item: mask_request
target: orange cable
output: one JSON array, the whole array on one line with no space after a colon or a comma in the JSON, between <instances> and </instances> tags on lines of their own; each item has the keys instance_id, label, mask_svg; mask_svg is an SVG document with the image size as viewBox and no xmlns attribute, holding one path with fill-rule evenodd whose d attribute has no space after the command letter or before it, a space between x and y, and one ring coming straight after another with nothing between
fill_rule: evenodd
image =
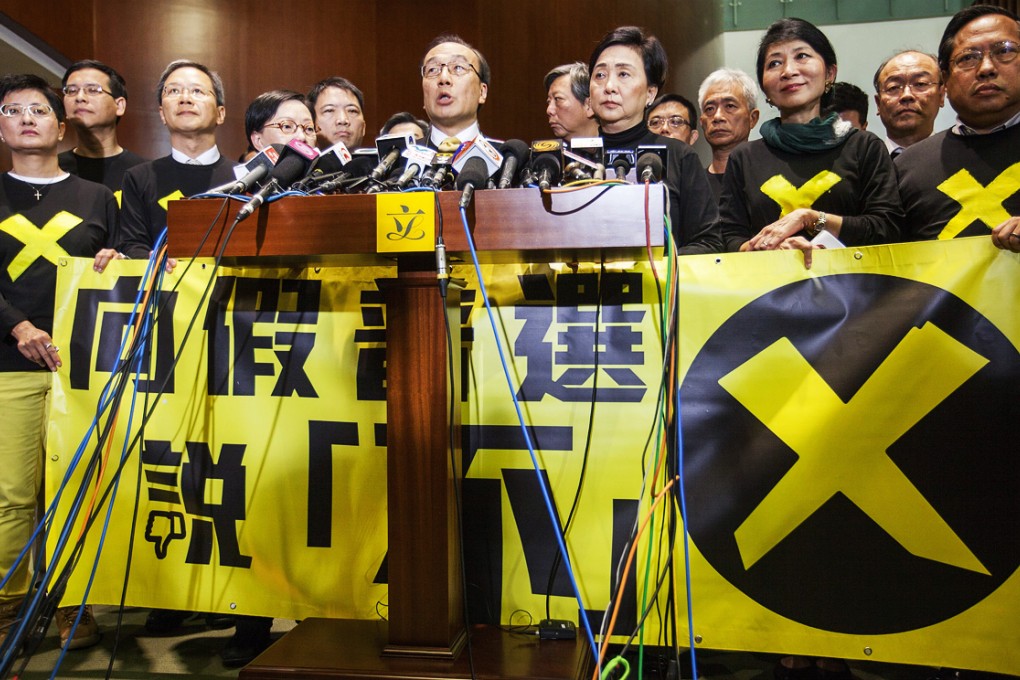
<instances>
[{"instance_id":1,"label":"orange cable","mask_svg":"<svg viewBox=\"0 0 1020 680\"><path fill-rule=\"evenodd\" d=\"M676 479L676 477L668 482L655 498L640 526L629 551L628 557L620 583L620 587L615 602L609 625L600 648L599 659L594 671L592 680L598 680L598 670L602 665L608 645L608 640L612 637L613 631L621 602L623 589L627 579L640 538L648 524L657 506Z\"/></svg>"},{"instance_id":2,"label":"orange cable","mask_svg":"<svg viewBox=\"0 0 1020 680\"><path fill-rule=\"evenodd\" d=\"M87 511L83 516L77 540L81 540L85 533L89 518L92 514L108 464L114 439L111 435L107 440L106 446L98 474L96 478L92 495L89 500ZM146 289L139 308L145 310L154 288L158 277L154 275L151 279L149 285ZM132 346L142 325L143 314L139 314L131 330L128 346ZM111 434L116 430L116 426L119 415L119 401L118 407L113 413L110 430ZM157 254L156 262L160 262L167 249L165 244Z\"/></svg>"}]
</instances>

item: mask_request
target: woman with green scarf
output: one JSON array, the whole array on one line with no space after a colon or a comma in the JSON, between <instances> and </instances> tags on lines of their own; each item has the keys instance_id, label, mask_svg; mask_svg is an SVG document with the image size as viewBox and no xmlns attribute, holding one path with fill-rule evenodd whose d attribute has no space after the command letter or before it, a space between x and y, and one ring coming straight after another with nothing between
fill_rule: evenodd
<instances>
[{"instance_id":1,"label":"woman with green scarf","mask_svg":"<svg viewBox=\"0 0 1020 680\"><path fill-rule=\"evenodd\" d=\"M883 142L875 134L854 129L833 113L824 117L837 71L835 52L826 36L815 26L801 19L788 18L773 22L760 43L757 58L757 75L768 102L779 111L779 118L767 121L761 128L762 139L741 145L731 155L724 179L720 205L720 226L729 251L803 249L809 266L812 239L824 230L846 245L857 246L898 240L902 215L893 165Z\"/></svg>"}]
</instances>

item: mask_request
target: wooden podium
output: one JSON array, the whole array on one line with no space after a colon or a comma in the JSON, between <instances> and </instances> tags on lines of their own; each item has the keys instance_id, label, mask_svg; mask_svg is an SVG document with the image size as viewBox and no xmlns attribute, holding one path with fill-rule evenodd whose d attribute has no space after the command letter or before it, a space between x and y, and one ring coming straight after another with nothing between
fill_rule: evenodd
<instances>
[{"instance_id":1,"label":"wooden podium","mask_svg":"<svg viewBox=\"0 0 1020 680\"><path fill-rule=\"evenodd\" d=\"M460 409L455 407L451 424L449 403L459 404L460 351L454 351L453 382L447 352L447 321L453 347L460 348L460 298L454 285L444 301L439 293L433 251L395 255L376 252L376 196L288 197L264 207L225 238L236 209L220 210L221 200L172 201L168 214L170 254L175 257L224 255L224 262L273 265L318 263L340 265L397 264L397 277L380 283L386 309L388 550L389 621L307 619L242 670L239 677L251 680L275 678L471 678L471 660L477 678L579 679L589 676L594 663L586 638L544 641L510 634L494 626L472 626L470 660L466 644L454 484L461 478ZM645 259L648 247L662 248L664 192L660 185L650 187L646 231L644 186L597 187L555 194L526 189L477 192L467 215L480 260L487 262L561 262ZM458 208L459 192L440 193L444 237L450 261L471 260ZM450 429L455 433L451 458Z\"/></svg>"}]
</instances>

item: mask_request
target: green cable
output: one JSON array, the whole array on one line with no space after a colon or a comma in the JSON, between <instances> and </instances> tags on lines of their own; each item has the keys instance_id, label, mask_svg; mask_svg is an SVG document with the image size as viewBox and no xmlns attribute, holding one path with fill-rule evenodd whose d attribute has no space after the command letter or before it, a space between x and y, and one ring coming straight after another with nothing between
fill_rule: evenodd
<instances>
[{"instance_id":1,"label":"green cable","mask_svg":"<svg viewBox=\"0 0 1020 680\"><path fill-rule=\"evenodd\" d=\"M654 514L650 520L648 545L646 557L644 580L642 591L641 604L639 612L644 612L646 608L648 592L648 582L650 574L653 538L655 534L654 529ZM644 647L643 640L644 625L638 631L638 677L643 678ZM653 463L653 469L657 468L661 449L660 445L662 433L662 419L660 419L657 428L655 446L655 459ZM663 333L661 341L664 348L664 357L667 336L668 306L664 305L661 314L661 326ZM667 292L663 299L668 299L668 292L670 288L671 269L666 266L666 284L664 290ZM669 262L670 241L666 240L664 251L664 262ZM669 233L669 219L667 215L665 219L667 232ZM654 497L654 490L650 491Z\"/></svg>"},{"instance_id":2,"label":"green cable","mask_svg":"<svg viewBox=\"0 0 1020 680\"><path fill-rule=\"evenodd\" d=\"M599 680L606 680L613 669L618 665L623 667L624 671L619 680L624 680L629 676L630 668L629 664L624 657L617 656L608 662L604 667Z\"/></svg>"}]
</instances>

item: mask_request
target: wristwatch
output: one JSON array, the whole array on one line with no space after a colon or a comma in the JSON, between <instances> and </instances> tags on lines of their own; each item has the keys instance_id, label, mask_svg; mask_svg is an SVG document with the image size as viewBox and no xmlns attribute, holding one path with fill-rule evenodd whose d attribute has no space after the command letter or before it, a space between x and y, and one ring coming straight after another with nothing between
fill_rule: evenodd
<instances>
[{"instance_id":1,"label":"wristwatch","mask_svg":"<svg viewBox=\"0 0 1020 680\"><path fill-rule=\"evenodd\" d=\"M809 234L812 238L825 228L827 221L826 213L819 211L818 216L814 223L808 231Z\"/></svg>"}]
</instances>

